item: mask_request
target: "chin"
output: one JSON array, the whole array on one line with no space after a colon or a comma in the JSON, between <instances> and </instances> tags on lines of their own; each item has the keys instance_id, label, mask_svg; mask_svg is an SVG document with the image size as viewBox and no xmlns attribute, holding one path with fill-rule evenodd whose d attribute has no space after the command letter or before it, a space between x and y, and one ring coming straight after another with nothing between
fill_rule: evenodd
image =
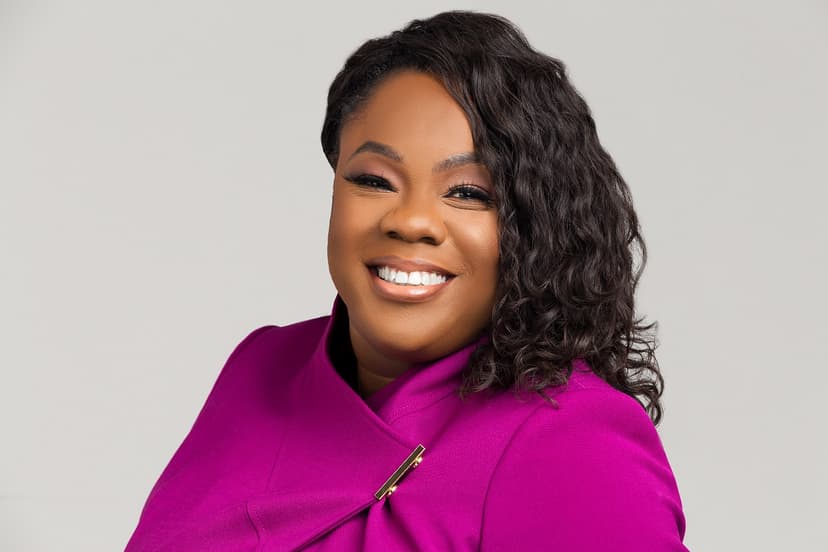
<instances>
[{"instance_id":1,"label":"chin","mask_svg":"<svg viewBox=\"0 0 828 552\"><path fill-rule=\"evenodd\" d=\"M402 333L390 335L386 333L374 341L375 348L380 351L386 356L390 358L394 358L400 361L410 363L425 362L442 355L436 352L435 347L436 336L424 336L420 334L410 334Z\"/></svg>"}]
</instances>

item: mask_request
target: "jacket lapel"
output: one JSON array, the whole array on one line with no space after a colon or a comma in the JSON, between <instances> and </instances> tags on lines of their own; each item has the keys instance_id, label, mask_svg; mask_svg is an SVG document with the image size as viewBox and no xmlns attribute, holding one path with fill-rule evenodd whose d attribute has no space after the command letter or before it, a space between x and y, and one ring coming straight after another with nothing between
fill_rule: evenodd
<instances>
[{"instance_id":1,"label":"jacket lapel","mask_svg":"<svg viewBox=\"0 0 828 552\"><path fill-rule=\"evenodd\" d=\"M376 415L336 372L327 354L327 340L337 307L335 303L334 312L328 321L314 351L293 384L279 393L280 398L291 402L291 415L265 494L248 501L249 515L259 532L262 542L279 550L294 550L302 547L341 524L364 509L385 500L374 496L387 481L409 458L420 443L411 441L396 433ZM411 469L402 470L400 485L411 473Z\"/></svg>"}]
</instances>

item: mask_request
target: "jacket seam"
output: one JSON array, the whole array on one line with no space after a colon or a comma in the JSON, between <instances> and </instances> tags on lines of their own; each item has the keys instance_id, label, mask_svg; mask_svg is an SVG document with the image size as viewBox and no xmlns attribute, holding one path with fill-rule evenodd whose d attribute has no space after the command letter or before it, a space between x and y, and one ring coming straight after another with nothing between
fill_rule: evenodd
<instances>
[{"instance_id":1,"label":"jacket seam","mask_svg":"<svg viewBox=\"0 0 828 552\"><path fill-rule=\"evenodd\" d=\"M266 330L279 327L275 325L264 325L253 331L239 345L231 354L227 361L228 368L242 352L248 349L255 340Z\"/></svg>"},{"instance_id":2,"label":"jacket seam","mask_svg":"<svg viewBox=\"0 0 828 552\"><path fill-rule=\"evenodd\" d=\"M291 402L290 408L285 421L284 428L281 433L279 442L274 450L274 454L265 484L262 493L267 494L270 489L282 451L284 447L286 439L294 423L296 405ZM309 370L305 369L313 356L315 351L311 350L304 359L297 363L300 368L298 375L298 388L301 389L304 380L308 378Z\"/></svg>"},{"instance_id":3,"label":"jacket seam","mask_svg":"<svg viewBox=\"0 0 828 552\"><path fill-rule=\"evenodd\" d=\"M545 402L536 406L516 428L503 449L493 469L488 482L484 496L478 539L478 550L482 550L483 533L485 526L485 520L487 511L488 499L493 481L504 458L519 434L531 419L541 407L548 406Z\"/></svg>"},{"instance_id":4,"label":"jacket seam","mask_svg":"<svg viewBox=\"0 0 828 552\"><path fill-rule=\"evenodd\" d=\"M244 501L244 507L247 518L248 521L253 528L256 534L257 540L257 546L256 550L259 551L262 549L263 543L263 537L256 522L253 518L250 508L249 501Z\"/></svg>"},{"instance_id":5,"label":"jacket seam","mask_svg":"<svg viewBox=\"0 0 828 552\"><path fill-rule=\"evenodd\" d=\"M483 530L486 526L486 508L489 502L489 493L492 487L492 483L502 463L504 458L516 440L519 433L524 430L529 421L534 418L538 411L545 406L550 406L545 401L532 410L520 424L516 427L514 432L498 458L487 485L486 486L486 493L483 498L483 510L480 517L480 530L478 534L477 542L478 550L482 550L483 542ZM591 392L602 393L606 390L599 387L594 387L580 386L580 388L574 389L570 387L566 390L568 395L575 393L586 393Z\"/></svg>"},{"instance_id":6,"label":"jacket seam","mask_svg":"<svg viewBox=\"0 0 828 552\"><path fill-rule=\"evenodd\" d=\"M249 333L236 347L231 353L227 359L224 366L216 379L212 389L208 394L208 401L205 402L205 405L213 399L213 391L218 389L223 380L226 379L228 373L234 365L236 360L241 353L249 349L252 343L255 341L267 330L279 327L274 325L266 325L258 328Z\"/></svg>"},{"instance_id":7,"label":"jacket seam","mask_svg":"<svg viewBox=\"0 0 828 552\"><path fill-rule=\"evenodd\" d=\"M197 413L189 429L162 471L149 493L139 516L139 524L143 519L148 507L159 491L181 475L180 469L170 474L162 482L161 479L166 469L175 457L203 414L207 412L213 401L213 392L218 389L221 381L226 378L226 373L230 370L235 360L242 351L247 349L252 342L268 329L278 327L273 325L265 325L254 330L238 343L225 362L212 386L204 403Z\"/></svg>"},{"instance_id":8,"label":"jacket seam","mask_svg":"<svg viewBox=\"0 0 828 552\"><path fill-rule=\"evenodd\" d=\"M518 435L541 408L550 405L545 401L536 406L516 428L503 449L493 469L485 491L481 516L480 527L478 535L478 550L482 550L483 533L485 526L485 521L489 496L494 479L506 455L516 440ZM601 391L601 388L582 386L576 389L570 388L566 389L568 394L592 391Z\"/></svg>"},{"instance_id":9,"label":"jacket seam","mask_svg":"<svg viewBox=\"0 0 828 552\"><path fill-rule=\"evenodd\" d=\"M413 409L402 412L390 419L386 424L391 425L396 423L402 419L432 407L438 403L443 401L457 393L455 389L445 394L424 405L421 405Z\"/></svg>"}]
</instances>

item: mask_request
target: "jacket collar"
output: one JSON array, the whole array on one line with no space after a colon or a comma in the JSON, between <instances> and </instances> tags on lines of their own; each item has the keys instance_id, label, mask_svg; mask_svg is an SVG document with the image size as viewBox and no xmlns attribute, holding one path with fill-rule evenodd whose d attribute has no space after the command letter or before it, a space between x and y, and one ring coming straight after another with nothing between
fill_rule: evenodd
<instances>
[{"instance_id":1,"label":"jacket collar","mask_svg":"<svg viewBox=\"0 0 828 552\"><path fill-rule=\"evenodd\" d=\"M456 351L436 360L415 364L393 381L364 400L351 388L333 364L330 352L333 348L334 328L337 324L347 329L348 311L341 297L338 293L335 298L330 316L310 362L322 371L324 376L342 383L346 387L340 391L348 395L348 390L355 399L364 403L379 419L388 424L411 412L424 408L457 391L462 381L462 373L471 355L477 347L490 340L489 334L485 332L472 341Z\"/></svg>"},{"instance_id":2,"label":"jacket collar","mask_svg":"<svg viewBox=\"0 0 828 552\"><path fill-rule=\"evenodd\" d=\"M283 549L299 548L320 537L366 508L388 500L374 496L422 443L425 448L422 465L429 470L428 448L432 445L410 431L404 434L394 428L393 422L405 414L425 408L456 391L461 379L461 372L474 348L486 338L481 338L453 353L435 361L416 365L365 401L351 387L336 370L329 353L334 325L347 315L347 308L337 294L332 311L294 387L288 391L293 410L266 495L249 503L250 515L266 539L275 539ZM418 470L408 469L402 477L399 492L405 492L406 479L418 477Z\"/></svg>"}]
</instances>

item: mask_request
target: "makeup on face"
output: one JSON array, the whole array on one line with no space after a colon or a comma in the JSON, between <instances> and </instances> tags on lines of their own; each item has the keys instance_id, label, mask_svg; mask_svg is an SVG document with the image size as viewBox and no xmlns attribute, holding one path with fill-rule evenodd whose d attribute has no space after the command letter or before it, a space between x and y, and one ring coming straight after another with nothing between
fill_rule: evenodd
<instances>
[{"instance_id":1,"label":"makeup on face","mask_svg":"<svg viewBox=\"0 0 828 552\"><path fill-rule=\"evenodd\" d=\"M423 259L405 259L394 256L385 256L367 260L366 266L373 276L372 282L377 293L390 299L408 302L416 302L428 300L448 286L455 275L440 266L434 264Z\"/></svg>"},{"instance_id":2,"label":"makeup on face","mask_svg":"<svg viewBox=\"0 0 828 552\"><path fill-rule=\"evenodd\" d=\"M498 278L498 228L493 186L486 168L478 160L466 114L437 79L422 73L407 71L390 76L376 87L358 115L342 128L328 236L328 258L331 277L349 312L351 342L358 362L383 376L396 376L412 363L429 361L451 353L477 338L489 326Z\"/></svg>"}]
</instances>

